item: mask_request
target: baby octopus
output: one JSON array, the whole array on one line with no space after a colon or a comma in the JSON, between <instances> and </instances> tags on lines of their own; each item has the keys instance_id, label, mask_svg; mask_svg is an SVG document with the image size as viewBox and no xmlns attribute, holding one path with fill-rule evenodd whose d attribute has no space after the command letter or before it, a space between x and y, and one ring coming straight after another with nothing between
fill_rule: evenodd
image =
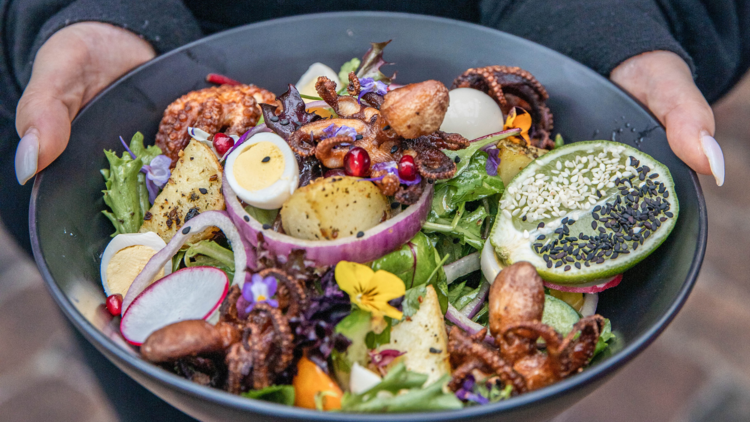
<instances>
[{"instance_id":1,"label":"baby octopus","mask_svg":"<svg viewBox=\"0 0 750 422\"><path fill-rule=\"evenodd\" d=\"M350 96L337 95L335 83L321 76L316 83L316 89L321 98L340 116L335 119L313 121L298 128L288 139L290 147L301 157L315 156L326 168L341 168L344 164L344 157L351 147L356 146L366 149L374 168L380 163L398 162L403 155L413 155L419 174L429 180L450 178L455 174L456 164L440 150L443 149L457 150L469 146L469 141L457 134L448 134L438 130L448 107L448 91L442 83L432 80L405 86L389 92L383 96L373 92L365 93L359 101L360 82L352 72L348 89ZM393 195L398 188L397 178L393 176L376 182L386 195ZM423 188L416 184L401 196L407 205L417 200ZM345 126L351 128L356 134L354 139L349 135L331 135L331 128L340 128ZM377 170L371 175L377 177Z\"/></svg>"},{"instance_id":2,"label":"baby octopus","mask_svg":"<svg viewBox=\"0 0 750 422\"><path fill-rule=\"evenodd\" d=\"M451 88L459 88L468 87L480 90L491 96L499 105L504 115L508 115L512 108L517 106L529 112L532 118L532 126L529 133L533 146L551 150L554 146L554 142L550 137L553 127L553 116L546 104L548 94L545 88L528 72L518 67L500 66L495 65L468 70L454 80Z\"/></svg>"},{"instance_id":3,"label":"baby octopus","mask_svg":"<svg viewBox=\"0 0 750 422\"><path fill-rule=\"evenodd\" d=\"M215 326L203 320L186 320L171 324L152 333L141 346L141 356L152 363L173 364L176 370L195 382L220 387L219 379L225 379L223 386L229 393L238 394L250 388L260 389L270 386L276 376L289 368L294 360L293 336L289 323L305 307L306 295L301 283L282 269L268 268L258 272L261 277L273 276L279 283L279 308L272 307L265 303L256 303L250 313L244 312L248 303L244 302L239 286L232 286L220 309L219 321Z\"/></svg>"},{"instance_id":4,"label":"baby octopus","mask_svg":"<svg viewBox=\"0 0 750 422\"><path fill-rule=\"evenodd\" d=\"M257 103L275 103L275 94L254 85L222 85L217 87L211 87L191 92L181 97L169 105L165 111L156 136L156 144L166 156L172 159L172 166L176 163L180 151L184 149L191 139L188 133L188 127L195 127L213 135L221 131L229 135L241 135L249 129L256 125L261 115L261 110Z\"/></svg>"},{"instance_id":5,"label":"baby octopus","mask_svg":"<svg viewBox=\"0 0 750 422\"><path fill-rule=\"evenodd\" d=\"M592 357L604 325L604 318L599 315L594 315L580 319L564 338L551 327L541 322L544 305L544 287L541 279L532 265L526 262L518 262L504 269L497 277L490 290L489 305L490 331L497 349L484 342L486 329L470 336L454 326L450 332L449 341L451 360L456 368L450 386L454 391L458 389L466 376L477 370L485 374L497 375L506 385L512 385L516 394L538 389L556 382L582 370ZM540 350L537 343L538 338L545 340L546 352Z\"/></svg>"}]
</instances>

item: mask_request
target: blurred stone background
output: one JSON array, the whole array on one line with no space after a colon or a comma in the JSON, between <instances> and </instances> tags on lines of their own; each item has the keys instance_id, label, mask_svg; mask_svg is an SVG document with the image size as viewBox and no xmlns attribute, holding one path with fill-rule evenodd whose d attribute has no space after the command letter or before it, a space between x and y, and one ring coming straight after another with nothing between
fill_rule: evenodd
<instances>
[{"instance_id":1,"label":"blurred stone background","mask_svg":"<svg viewBox=\"0 0 750 422\"><path fill-rule=\"evenodd\" d=\"M750 180L750 126L746 120L750 114L750 76L714 107L717 125L716 137L724 149L727 169L726 185L718 189L711 177L701 177L709 213L708 249L699 280L686 305L664 334L638 358L627 366L610 382L557 418L553 422L606 421L610 422L629 421L750 421L750 352L750 292L750 211L750 191L744 188L744 180ZM57 307L50 297L32 260L16 247L0 225L0 347L0 421L27 422L110 422L118 419Z\"/></svg>"}]
</instances>

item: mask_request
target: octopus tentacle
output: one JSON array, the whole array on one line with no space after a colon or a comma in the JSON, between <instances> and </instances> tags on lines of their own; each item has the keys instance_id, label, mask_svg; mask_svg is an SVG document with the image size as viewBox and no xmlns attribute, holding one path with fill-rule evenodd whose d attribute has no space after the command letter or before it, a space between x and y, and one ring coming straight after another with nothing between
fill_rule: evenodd
<instances>
[{"instance_id":1,"label":"octopus tentacle","mask_svg":"<svg viewBox=\"0 0 750 422\"><path fill-rule=\"evenodd\" d=\"M347 91L351 97L356 97L360 94L361 90L361 86L359 80L354 72L349 72L348 77L349 83L347 87Z\"/></svg>"},{"instance_id":2,"label":"octopus tentacle","mask_svg":"<svg viewBox=\"0 0 750 422\"><path fill-rule=\"evenodd\" d=\"M522 377L517 374L511 366L506 362L502 358L497 352L481 341L474 341L460 329L454 326L450 332L448 345L451 356L454 360L454 355L468 357L479 360L501 379L501 381L507 385L512 385L515 392L520 393L527 391L526 385Z\"/></svg>"},{"instance_id":3,"label":"octopus tentacle","mask_svg":"<svg viewBox=\"0 0 750 422\"><path fill-rule=\"evenodd\" d=\"M448 179L453 177L457 170L456 165L452 159L436 148L432 148L420 147L417 151L415 158L415 162L417 169L421 176L430 179Z\"/></svg>"},{"instance_id":4,"label":"octopus tentacle","mask_svg":"<svg viewBox=\"0 0 750 422\"><path fill-rule=\"evenodd\" d=\"M255 305L255 312L264 314L269 319L273 326L275 333L275 337L279 350L280 348L276 368L276 372L281 372L289 366L293 359L293 336L287 319L282 315L280 310L272 307L264 303L260 303Z\"/></svg>"},{"instance_id":5,"label":"octopus tentacle","mask_svg":"<svg viewBox=\"0 0 750 422\"><path fill-rule=\"evenodd\" d=\"M463 363L454 370L451 375L451 379L447 386L450 390L455 392L460 389L465 378L469 375L475 370L480 370L484 369L485 365L481 361L477 359L472 359Z\"/></svg>"},{"instance_id":6,"label":"octopus tentacle","mask_svg":"<svg viewBox=\"0 0 750 422\"><path fill-rule=\"evenodd\" d=\"M500 66L488 66L483 68L469 69L453 81L452 88L469 87L481 90L491 96L498 104L506 116L512 108L518 106L530 112L533 124L529 134L534 145L541 148L552 149L555 143L549 138L553 127L553 116L546 104L548 97L547 91L530 73L518 67Z\"/></svg>"},{"instance_id":7,"label":"octopus tentacle","mask_svg":"<svg viewBox=\"0 0 750 422\"><path fill-rule=\"evenodd\" d=\"M167 107L159 126L159 130L156 136L156 144L164 154L171 158L173 166L179 157L179 152L185 148L191 139L187 131L188 127L197 127L213 135L218 132L223 130L229 135L240 135L257 124L262 112L257 103L273 103L275 99L275 94L254 85L223 85L191 92L179 98Z\"/></svg>"},{"instance_id":8,"label":"octopus tentacle","mask_svg":"<svg viewBox=\"0 0 750 422\"><path fill-rule=\"evenodd\" d=\"M259 272L259 275L264 278L270 276L272 276L283 285L288 292L290 296L289 306L287 310L287 315L295 315L299 314L300 310L306 308L307 302L307 295L306 293L298 281L282 270L277 268L267 268Z\"/></svg>"},{"instance_id":9,"label":"octopus tentacle","mask_svg":"<svg viewBox=\"0 0 750 422\"><path fill-rule=\"evenodd\" d=\"M399 191L400 187L400 180L396 175L388 173L386 170L376 170L371 173L371 178L377 178L386 174L383 178L374 182L376 186L380 189L383 195L390 196L394 196Z\"/></svg>"},{"instance_id":10,"label":"octopus tentacle","mask_svg":"<svg viewBox=\"0 0 750 422\"><path fill-rule=\"evenodd\" d=\"M417 202L421 196L424 191L424 186L425 182L423 180L421 183L409 186L399 186L399 188L395 195L395 200L400 203L406 205L411 205Z\"/></svg>"},{"instance_id":11,"label":"octopus tentacle","mask_svg":"<svg viewBox=\"0 0 750 422\"><path fill-rule=\"evenodd\" d=\"M315 149L315 156L326 168L340 168L344 166L344 158L353 144L352 138L345 135L341 135L319 141Z\"/></svg>"},{"instance_id":12,"label":"octopus tentacle","mask_svg":"<svg viewBox=\"0 0 750 422\"><path fill-rule=\"evenodd\" d=\"M576 323L571 331L556 349L550 352L559 362L563 376L567 376L580 369L590 361L594 354L599 337L604 327L605 321L603 317L599 315L593 315L581 319Z\"/></svg>"}]
</instances>

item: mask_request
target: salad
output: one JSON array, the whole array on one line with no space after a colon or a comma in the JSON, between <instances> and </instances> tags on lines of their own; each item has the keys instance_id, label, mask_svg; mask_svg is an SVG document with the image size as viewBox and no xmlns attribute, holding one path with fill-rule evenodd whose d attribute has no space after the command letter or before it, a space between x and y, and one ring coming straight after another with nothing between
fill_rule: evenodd
<instances>
[{"instance_id":1,"label":"salad","mask_svg":"<svg viewBox=\"0 0 750 422\"><path fill-rule=\"evenodd\" d=\"M635 148L607 140L567 144L556 134L545 88L529 73L516 67L494 66L468 70L456 78L450 89L435 79L400 86L382 72L384 43L373 43L363 58L343 63L339 72L317 62L281 96L213 73L206 78L216 86L188 93L168 106L152 146L137 132L120 155L106 150L104 212L116 230L101 259L101 276L108 311L119 320L122 336L139 350L142 358L191 381L246 397L323 411L360 412L408 412L456 409L500 401L553 384L586 368L596 358L611 351L616 339L610 321L596 312L599 293L620 285L622 273L654 251L672 231L679 211L671 175L665 166Z\"/></svg>"}]
</instances>

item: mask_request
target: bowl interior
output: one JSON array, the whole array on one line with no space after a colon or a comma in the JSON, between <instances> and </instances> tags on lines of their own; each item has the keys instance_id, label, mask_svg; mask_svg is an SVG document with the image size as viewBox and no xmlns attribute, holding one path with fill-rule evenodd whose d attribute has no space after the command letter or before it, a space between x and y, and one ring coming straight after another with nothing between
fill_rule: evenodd
<instances>
[{"instance_id":1,"label":"bowl interior","mask_svg":"<svg viewBox=\"0 0 750 422\"><path fill-rule=\"evenodd\" d=\"M101 212L105 208L101 194L104 182L98 170L107 167L102 149L123 150L117 136L127 139L138 130L152 143L165 106L189 91L206 87L205 75L214 71L244 82L257 84L281 95L289 82L293 84L312 62L320 61L336 69L345 61L363 55L371 42L394 39L385 51L385 59L397 65L385 67L385 72L398 70L397 83L407 83L436 78L449 86L454 78L469 68L498 64L519 66L533 73L549 92L549 105L554 115L555 129L568 142L595 139L610 139L636 146L671 168L680 204L680 217L673 232L660 249L628 273L619 287L600 295L599 313L610 318L622 349L581 374L552 387L474 412L493 412L524 405L544 397L558 395L599 378L625 363L657 336L684 302L700 267L706 240L706 214L700 187L694 174L670 151L663 128L631 98L593 71L555 52L507 34L470 24L412 15L363 12L303 16L251 25L212 36L163 56L127 75L91 102L73 123L70 143L65 153L36 179L30 218L35 257L51 290L68 317L100 347L118 355L130 366L150 377L161 377L181 389L188 385L139 360L119 339L101 305L105 299L99 279L99 259L113 229ZM227 404L253 410L256 402L228 397ZM199 394L209 394L207 389L198 389Z\"/></svg>"}]
</instances>

